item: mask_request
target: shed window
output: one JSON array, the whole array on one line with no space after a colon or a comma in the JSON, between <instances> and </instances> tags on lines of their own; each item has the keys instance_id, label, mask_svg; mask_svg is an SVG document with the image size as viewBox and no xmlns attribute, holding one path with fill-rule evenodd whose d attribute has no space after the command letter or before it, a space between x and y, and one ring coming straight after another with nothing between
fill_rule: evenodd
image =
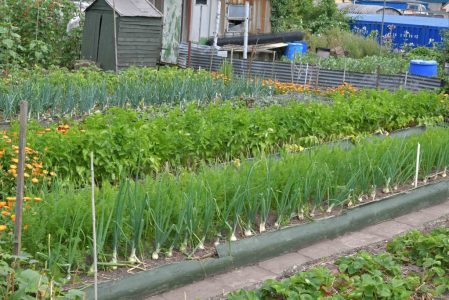
<instances>
[{"instance_id":1,"label":"shed window","mask_svg":"<svg viewBox=\"0 0 449 300\"><path fill-rule=\"evenodd\" d=\"M229 32L243 32L244 28L245 14L245 6L243 5L231 5L233 4L227 6L227 25L228 23L227 30Z\"/></svg>"},{"instance_id":2,"label":"shed window","mask_svg":"<svg viewBox=\"0 0 449 300\"><path fill-rule=\"evenodd\" d=\"M196 5L207 5L208 0L196 0Z\"/></svg>"}]
</instances>

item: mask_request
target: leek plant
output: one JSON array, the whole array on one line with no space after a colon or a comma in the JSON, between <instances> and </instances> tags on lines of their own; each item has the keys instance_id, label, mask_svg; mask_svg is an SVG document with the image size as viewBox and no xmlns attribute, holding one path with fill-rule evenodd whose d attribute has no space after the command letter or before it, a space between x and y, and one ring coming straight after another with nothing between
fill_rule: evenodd
<instances>
[{"instance_id":1,"label":"leek plant","mask_svg":"<svg viewBox=\"0 0 449 300\"><path fill-rule=\"evenodd\" d=\"M140 262L136 254L137 247L139 247L145 223L144 215L146 210L148 206L148 194L144 191L142 186L140 186L138 182L134 182L130 187L128 191L127 200L130 219L129 221L131 226L132 233L131 244L131 253L128 259L129 262L132 263Z\"/></svg>"},{"instance_id":2,"label":"leek plant","mask_svg":"<svg viewBox=\"0 0 449 300\"><path fill-rule=\"evenodd\" d=\"M374 200L376 188L385 188L388 184L390 189L408 182L414 177L416 143L421 143L422 157L420 176L424 178L444 171L449 166L449 129L430 129L418 136L403 138L388 138L381 140L363 141L346 150L335 147L323 147L311 149L297 154L284 154L278 159L264 157L222 166L202 166L195 172L183 170L179 175L161 174L143 180L123 181L118 188L103 185L99 210L104 217L98 226L104 228L101 240L112 244L113 260L122 245L129 242L131 249L130 262L137 262L136 249L147 246L150 241L155 243L154 257L164 249L168 249L167 256L171 256L173 249L177 248L190 258L214 237L226 236L230 241L235 241L240 233L250 230L254 234L253 226L259 221L259 232L265 231L268 217L272 214L276 217L276 228L288 224L294 215L302 219L313 217L318 211L331 213L335 210L355 206L359 201ZM82 258L90 254L88 237L91 232L86 205L89 193L87 188L75 189L73 185L56 184L54 191L45 191L43 195L44 201L36 207L37 214L26 214L26 222L30 224L29 235L24 234L24 246L33 253L51 251L51 255L47 255L49 263L53 266L68 264L75 268L82 264ZM47 248L48 233L57 233L57 238L51 238ZM67 246L62 244L68 237L71 242ZM142 243L143 236L148 243Z\"/></svg>"},{"instance_id":3,"label":"leek plant","mask_svg":"<svg viewBox=\"0 0 449 300\"><path fill-rule=\"evenodd\" d=\"M164 180L164 177L161 177L156 184L155 197L150 199L149 208L149 215L150 221L148 222L149 226L154 227L154 239L155 249L152 254L152 259L157 260L162 247L164 246L168 239L170 235L173 228L171 222L172 216L174 209L174 203L171 203L170 196L170 186L166 185L169 181Z\"/></svg>"},{"instance_id":4,"label":"leek plant","mask_svg":"<svg viewBox=\"0 0 449 300\"><path fill-rule=\"evenodd\" d=\"M112 221L113 225L112 248L113 250L111 264L113 265L112 268L115 269L118 261L118 250L120 238L122 234L123 228L122 223L123 225L123 214L124 214L127 197L128 192L129 184L126 180L122 180L119 185L118 192L115 197L113 212L113 217Z\"/></svg>"}]
</instances>

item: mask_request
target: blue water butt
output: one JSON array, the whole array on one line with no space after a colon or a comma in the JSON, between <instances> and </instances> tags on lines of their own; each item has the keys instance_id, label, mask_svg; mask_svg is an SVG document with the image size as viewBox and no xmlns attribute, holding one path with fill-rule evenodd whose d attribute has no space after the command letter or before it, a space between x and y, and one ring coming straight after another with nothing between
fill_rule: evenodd
<instances>
[{"instance_id":1,"label":"blue water butt","mask_svg":"<svg viewBox=\"0 0 449 300\"><path fill-rule=\"evenodd\" d=\"M438 72L438 65L436 61L432 60L427 61L425 60L411 60L410 62L409 69L409 73L413 75L416 75L428 77L433 77L437 76Z\"/></svg>"},{"instance_id":2,"label":"blue water butt","mask_svg":"<svg viewBox=\"0 0 449 300\"><path fill-rule=\"evenodd\" d=\"M293 60L296 53L296 57L300 56L307 51L307 44L306 44L303 42L290 42L292 43L287 43L287 46L285 50L285 55L286 55L288 59Z\"/></svg>"}]
</instances>

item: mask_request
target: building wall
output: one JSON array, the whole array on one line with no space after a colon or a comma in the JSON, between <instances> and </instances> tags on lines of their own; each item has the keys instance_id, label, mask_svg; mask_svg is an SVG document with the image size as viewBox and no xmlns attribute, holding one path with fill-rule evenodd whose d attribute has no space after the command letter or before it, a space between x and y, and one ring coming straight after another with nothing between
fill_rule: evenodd
<instances>
[{"instance_id":1,"label":"building wall","mask_svg":"<svg viewBox=\"0 0 449 300\"><path fill-rule=\"evenodd\" d=\"M190 30L190 41L195 42L200 42L214 36L217 9L219 2L221 5L221 11L219 36L232 35L232 33L227 32L228 23L227 16L227 11L228 5L244 5L246 0L208 0L204 1L198 0L192 0L192 14ZM271 13L271 4L270 0L250 0L250 27L249 25L250 34L267 33L271 32L271 25L270 21ZM234 33L235 35L239 35L239 33Z\"/></svg>"},{"instance_id":2,"label":"building wall","mask_svg":"<svg viewBox=\"0 0 449 300\"><path fill-rule=\"evenodd\" d=\"M155 66L159 60L161 51L162 37L162 22L161 18L129 17L120 17L117 45L118 53L118 62L119 68L122 68L132 66Z\"/></svg>"}]
</instances>

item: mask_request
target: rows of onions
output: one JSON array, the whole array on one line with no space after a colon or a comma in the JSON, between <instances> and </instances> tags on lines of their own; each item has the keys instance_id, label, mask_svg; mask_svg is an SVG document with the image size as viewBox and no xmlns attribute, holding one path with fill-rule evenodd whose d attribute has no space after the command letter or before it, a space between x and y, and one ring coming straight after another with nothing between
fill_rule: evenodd
<instances>
[{"instance_id":1,"label":"rows of onions","mask_svg":"<svg viewBox=\"0 0 449 300\"><path fill-rule=\"evenodd\" d=\"M95 191L97 206L97 247L101 264L110 267L133 264L143 260L169 258L176 254L192 258L200 254L202 249L212 250L214 245L227 241L233 241L269 230L276 230L299 220L306 221L318 215L330 214L405 188L411 188L416 169L417 143L421 146L419 173L420 182L425 182L430 178L445 178L449 161L449 130L444 128L432 128L422 134L406 138L389 138L382 140L363 141L348 150L335 146L325 146L291 154L284 154L278 159L264 157L248 161L235 161L224 166L205 166L196 172L164 173L154 176L122 180L117 187L104 182ZM24 222L29 225L24 237L24 245L27 251L46 260L50 266L61 269L88 269L91 263L85 258L91 256L90 188L76 188L62 180L42 195L44 201L33 207L34 213L26 214Z\"/></svg>"}]
</instances>

